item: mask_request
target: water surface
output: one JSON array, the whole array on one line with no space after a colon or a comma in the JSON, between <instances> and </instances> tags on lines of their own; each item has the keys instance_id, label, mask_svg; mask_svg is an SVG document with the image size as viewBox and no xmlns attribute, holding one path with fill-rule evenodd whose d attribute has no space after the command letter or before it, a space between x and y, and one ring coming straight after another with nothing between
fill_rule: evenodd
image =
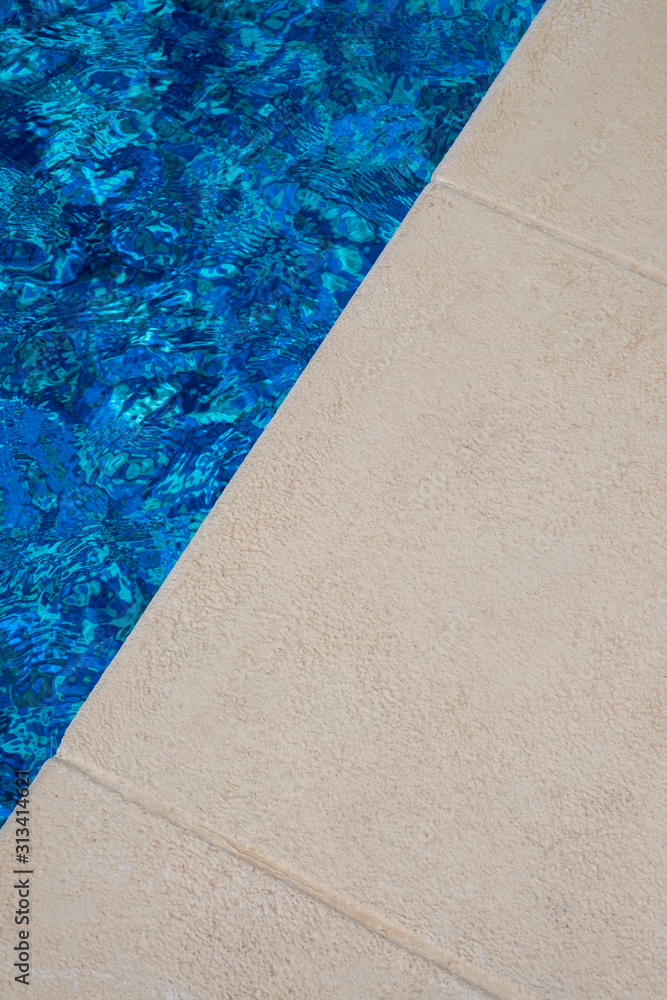
<instances>
[{"instance_id":1,"label":"water surface","mask_svg":"<svg viewBox=\"0 0 667 1000\"><path fill-rule=\"evenodd\" d=\"M461 129L541 5L541 0L163 0L0 0L0 587L0 823L11 807L15 767L37 768L54 752L67 725Z\"/></svg>"}]
</instances>

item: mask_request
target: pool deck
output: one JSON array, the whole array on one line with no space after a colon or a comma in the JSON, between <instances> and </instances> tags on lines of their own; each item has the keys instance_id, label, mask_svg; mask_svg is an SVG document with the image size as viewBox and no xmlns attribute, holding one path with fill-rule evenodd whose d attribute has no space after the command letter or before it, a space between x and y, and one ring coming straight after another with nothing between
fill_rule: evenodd
<instances>
[{"instance_id":1,"label":"pool deck","mask_svg":"<svg viewBox=\"0 0 667 1000\"><path fill-rule=\"evenodd\" d=\"M334 1000L663 1000L667 995L667 235L666 205L667 5L662 0L550 0L379 260L197 534L32 787L31 996L40 1000ZM0 834L2 933L0 997L22 995L11 965L16 944L13 821Z\"/></svg>"}]
</instances>

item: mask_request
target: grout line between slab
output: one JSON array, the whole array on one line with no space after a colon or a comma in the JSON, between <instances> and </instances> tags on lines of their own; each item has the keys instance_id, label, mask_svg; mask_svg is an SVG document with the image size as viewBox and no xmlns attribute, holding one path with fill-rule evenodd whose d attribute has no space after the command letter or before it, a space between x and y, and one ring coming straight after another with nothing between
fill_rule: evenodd
<instances>
[{"instance_id":1,"label":"grout line between slab","mask_svg":"<svg viewBox=\"0 0 667 1000\"><path fill-rule=\"evenodd\" d=\"M484 991L497 1000L539 1000L536 996L522 987L507 982L481 969L447 949L429 942L416 933L315 881L307 875L282 864L269 857L258 848L243 844L234 838L193 821L185 811L148 791L137 787L102 768L82 762L71 755L64 757L57 753L53 760L81 774L122 798L190 833L212 846L228 853L271 875L295 889L329 906L372 932L376 933L412 954L431 962L469 984Z\"/></svg>"},{"instance_id":2,"label":"grout line between slab","mask_svg":"<svg viewBox=\"0 0 667 1000\"><path fill-rule=\"evenodd\" d=\"M483 194L447 179L434 177L430 182L433 187L440 186L448 189L471 201L538 229L581 250L588 252L616 266L634 273L662 286L667 286L667 275L658 269L649 267L632 258L626 256L597 243L587 240L542 219L511 204Z\"/></svg>"}]
</instances>

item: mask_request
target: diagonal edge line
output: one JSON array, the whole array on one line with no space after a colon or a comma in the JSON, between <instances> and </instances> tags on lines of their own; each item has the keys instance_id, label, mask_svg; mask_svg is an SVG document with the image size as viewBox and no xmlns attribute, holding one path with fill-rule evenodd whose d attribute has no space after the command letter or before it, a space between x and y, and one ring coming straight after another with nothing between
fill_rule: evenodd
<instances>
[{"instance_id":1,"label":"diagonal edge line","mask_svg":"<svg viewBox=\"0 0 667 1000\"><path fill-rule=\"evenodd\" d=\"M612 250L602 245L578 236L565 229L544 220L511 204L468 188L452 180L440 177L432 177L429 187L444 187L471 201L542 231L568 244L602 259L622 269L627 270L662 286L667 286L667 276L661 270L647 266L634 259Z\"/></svg>"},{"instance_id":2,"label":"diagonal edge line","mask_svg":"<svg viewBox=\"0 0 667 1000\"><path fill-rule=\"evenodd\" d=\"M420 935L319 883L305 874L276 861L259 848L241 843L237 839L201 824L193 822L185 811L150 792L139 788L101 767L80 760L69 752L67 758L59 753L52 759L81 774L107 789L119 794L124 801L130 802L188 832L216 848L221 849L282 881L291 887L325 904L374 933L413 954L435 964L443 970L484 991L499 1000L540 1000L536 996L520 986L508 982L478 967L447 949L423 939Z\"/></svg>"}]
</instances>

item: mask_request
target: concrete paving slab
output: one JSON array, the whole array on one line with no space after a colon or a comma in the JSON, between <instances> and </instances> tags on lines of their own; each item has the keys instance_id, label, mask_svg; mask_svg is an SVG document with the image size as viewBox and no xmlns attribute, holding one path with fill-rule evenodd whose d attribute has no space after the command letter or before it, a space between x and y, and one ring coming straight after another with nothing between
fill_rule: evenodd
<instances>
[{"instance_id":1,"label":"concrete paving slab","mask_svg":"<svg viewBox=\"0 0 667 1000\"><path fill-rule=\"evenodd\" d=\"M551 225L600 250L606 249L651 274L667 281L667 202L664 195L667 184L667 4L660 0L549 0L435 174L435 178Z\"/></svg>"},{"instance_id":2,"label":"concrete paving slab","mask_svg":"<svg viewBox=\"0 0 667 1000\"><path fill-rule=\"evenodd\" d=\"M327 906L197 837L133 804L63 764L50 761L34 785L33 840L32 964L28 994L38 1000L145 1000L289 1000L360 1000L485 1000L479 991L385 940ZM24 985L14 983L11 955L20 929L10 920L2 920L1 997L20 995ZM5 877L0 892L2 914L14 912L17 892ZM13 842L5 832L0 843L3 873L11 870Z\"/></svg>"},{"instance_id":3,"label":"concrete paving slab","mask_svg":"<svg viewBox=\"0 0 667 1000\"><path fill-rule=\"evenodd\" d=\"M246 998L481 1000L481 988L501 1000L662 1000L667 994L666 569L667 309L663 162L665 5L651 0L550 0L498 82L176 567L34 785L34 993L45 1000L75 997ZM2 934L12 932L13 888L4 880ZM0 834L0 855L8 872L13 848L10 823Z\"/></svg>"},{"instance_id":4,"label":"concrete paving slab","mask_svg":"<svg viewBox=\"0 0 667 1000\"><path fill-rule=\"evenodd\" d=\"M535 996L556 1000L654 1000L667 994L667 795L664 712L667 629L667 466L666 289L659 284L435 184L425 193L204 525L70 729L59 752L63 759L156 813L211 836L268 870L502 997Z\"/></svg>"}]
</instances>

